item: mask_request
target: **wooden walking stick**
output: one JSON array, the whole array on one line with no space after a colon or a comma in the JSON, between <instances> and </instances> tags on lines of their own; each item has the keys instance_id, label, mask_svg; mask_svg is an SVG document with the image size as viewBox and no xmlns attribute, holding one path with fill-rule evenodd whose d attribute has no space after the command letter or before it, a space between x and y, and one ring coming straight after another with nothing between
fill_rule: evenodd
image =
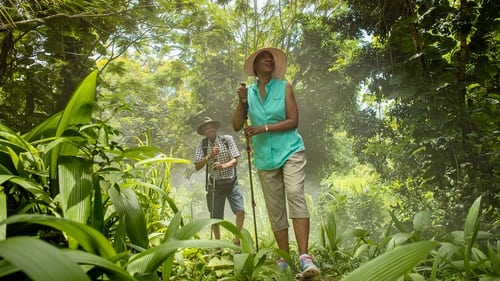
<instances>
[{"instance_id":1,"label":"wooden walking stick","mask_svg":"<svg viewBox=\"0 0 500 281\"><path fill-rule=\"evenodd\" d=\"M258 235L256 219L256 214L255 209L256 205L255 201L252 176L251 159L251 150L250 141L248 137L245 137L246 141L246 147L248 164L249 174L249 179L251 195L251 200L253 215L254 226L254 230L256 249L257 253L259 251L258 240ZM243 107L244 113L245 127L249 126L248 121L248 101L244 103L244 109ZM241 83L242 88L243 87L247 87L245 83Z\"/></svg>"},{"instance_id":2,"label":"wooden walking stick","mask_svg":"<svg viewBox=\"0 0 500 281\"><path fill-rule=\"evenodd\" d=\"M209 167L208 160L207 160L205 172L206 186L205 184L206 190L207 192L211 192L211 206L210 217L211 219L214 218L213 213L214 215L214 210L215 200L214 195L215 197L215 176L211 179L213 179L210 186L209 182L209 178L210 180L209 173ZM213 229L211 226L211 231L210 240L214 239L213 238ZM206 151L207 151L208 147L208 146L203 149Z\"/></svg>"}]
</instances>

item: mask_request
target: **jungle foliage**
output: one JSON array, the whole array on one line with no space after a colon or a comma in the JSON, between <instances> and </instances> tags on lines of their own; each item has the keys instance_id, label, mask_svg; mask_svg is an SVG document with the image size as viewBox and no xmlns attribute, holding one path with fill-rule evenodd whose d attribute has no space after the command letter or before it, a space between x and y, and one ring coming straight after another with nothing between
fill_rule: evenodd
<instances>
[{"instance_id":1,"label":"jungle foliage","mask_svg":"<svg viewBox=\"0 0 500 281\"><path fill-rule=\"evenodd\" d=\"M290 280L294 271L274 272L274 258L281 255L293 264L293 249L290 256L275 250L264 219L260 224L263 250L256 252L253 246L254 239L246 230L239 232L230 222L196 218L182 212L178 205L193 199L178 195L194 186L184 180L175 187L171 180L178 177L191 178L190 161L198 137L193 129L199 117L207 115L224 122L222 130L230 133L230 118L239 81L254 82L242 74L242 64L247 55L261 46L281 47L288 55L287 79L294 85L300 109L300 131L307 146L309 179L316 195L310 199L315 234L310 248L323 270L324 280L494 280L500 277L499 212L499 131L500 4L494 0L272 1L180 1L147 1L5 0L0 9L0 279L63 280L64 276L73 276L72 280L219 280L223 278L231 280ZM205 239L204 231L213 223L219 223L232 235L242 236L242 246ZM240 171L249 170L244 161L240 161ZM213 254L216 248L227 249L221 254ZM28 250L43 249L43 256Z\"/></svg>"}]
</instances>

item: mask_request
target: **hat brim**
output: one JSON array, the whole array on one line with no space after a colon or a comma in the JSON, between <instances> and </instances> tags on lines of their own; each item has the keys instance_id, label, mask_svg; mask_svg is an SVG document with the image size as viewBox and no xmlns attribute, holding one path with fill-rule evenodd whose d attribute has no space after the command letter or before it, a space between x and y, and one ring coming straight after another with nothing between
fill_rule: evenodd
<instances>
[{"instance_id":1,"label":"hat brim","mask_svg":"<svg viewBox=\"0 0 500 281\"><path fill-rule=\"evenodd\" d=\"M273 56L275 63L275 69L272 75L273 79L283 79L286 70L287 64L287 59L286 54L281 50L276 48L269 47L263 48L256 51L249 56L244 63L243 69L245 73L249 76L256 76L253 65L256 57L261 53L265 51L270 52Z\"/></svg>"},{"instance_id":2,"label":"hat brim","mask_svg":"<svg viewBox=\"0 0 500 281\"><path fill-rule=\"evenodd\" d=\"M215 121L213 120L208 122L201 124L203 125L198 126L197 131L198 134L203 135L204 135L204 130L205 126L212 124L214 124L218 130L220 126L220 122L219 121Z\"/></svg>"}]
</instances>

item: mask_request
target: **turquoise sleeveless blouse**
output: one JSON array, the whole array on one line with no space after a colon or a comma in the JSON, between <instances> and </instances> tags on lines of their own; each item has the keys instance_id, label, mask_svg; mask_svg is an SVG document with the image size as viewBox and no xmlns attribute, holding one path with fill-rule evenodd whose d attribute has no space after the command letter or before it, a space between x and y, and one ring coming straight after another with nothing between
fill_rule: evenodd
<instances>
[{"instance_id":1,"label":"turquoise sleeveless blouse","mask_svg":"<svg viewBox=\"0 0 500 281\"><path fill-rule=\"evenodd\" d=\"M303 140L296 129L286 131L262 133L252 136L252 146L254 158L254 164L258 170L271 170L279 168L284 165L288 158L297 152L305 149ZM277 80L271 79L269 83L265 85L267 94L264 101L262 100L258 86L258 81L248 87L248 107L249 105L248 115L252 126L260 126L272 124L286 119L286 107L285 103L286 97L286 80Z\"/></svg>"}]
</instances>

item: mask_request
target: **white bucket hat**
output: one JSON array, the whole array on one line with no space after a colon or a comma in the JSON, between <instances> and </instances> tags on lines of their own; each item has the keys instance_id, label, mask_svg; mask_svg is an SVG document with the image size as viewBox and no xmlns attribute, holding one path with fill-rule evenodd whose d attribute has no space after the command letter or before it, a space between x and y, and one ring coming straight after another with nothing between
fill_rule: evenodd
<instances>
[{"instance_id":1,"label":"white bucket hat","mask_svg":"<svg viewBox=\"0 0 500 281\"><path fill-rule=\"evenodd\" d=\"M250 76L256 76L254 69L254 62L256 57L262 52L267 51L271 53L274 59L275 63L275 69L272 75L274 79L283 79L287 65L287 58L285 54L282 50L276 48L270 47L262 48L256 51L249 56L244 63L243 69L246 74Z\"/></svg>"}]
</instances>

